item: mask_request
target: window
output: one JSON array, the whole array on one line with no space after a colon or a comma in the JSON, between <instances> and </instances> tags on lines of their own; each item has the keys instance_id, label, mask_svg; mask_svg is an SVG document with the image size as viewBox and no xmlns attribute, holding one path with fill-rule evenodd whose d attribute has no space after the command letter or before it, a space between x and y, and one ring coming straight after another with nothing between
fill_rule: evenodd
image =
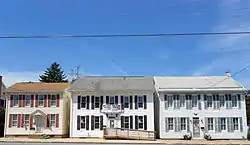
<instances>
[{"instance_id":1,"label":"window","mask_svg":"<svg viewBox=\"0 0 250 145\"><path fill-rule=\"evenodd\" d=\"M100 117L99 116L95 116L94 120L95 128L95 129L99 129L100 127Z\"/></svg>"},{"instance_id":2,"label":"window","mask_svg":"<svg viewBox=\"0 0 250 145\"><path fill-rule=\"evenodd\" d=\"M239 126L238 122L238 118L233 118L233 128L234 130L238 130L238 126Z\"/></svg>"},{"instance_id":3,"label":"window","mask_svg":"<svg viewBox=\"0 0 250 145\"><path fill-rule=\"evenodd\" d=\"M208 118L208 130L213 130L213 118Z\"/></svg>"},{"instance_id":4,"label":"window","mask_svg":"<svg viewBox=\"0 0 250 145\"><path fill-rule=\"evenodd\" d=\"M237 97L238 96L234 95L232 97L232 107L237 107Z\"/></svg>"},{"instance_id":5,"label":"window","mask_svg":"<svg viewBox=\"0 0 250 145\"><path fill-rule=\"evenodd\" d=\"M192 107L197 107L198 97L199 96L193 96L192 99Z\"/></svg>"},{"instance_id":6,"label":"window","mask_svg":"<svg viewBox=\"0 0 250 145\"><path fill-rule=\"evenodd\" d=\"M207 96L207 107L212 107L212 96Z\"/></svg>"},{"instance_id":7,"label":"window","mask_svg":"<svg viewBox=\"0 0 250 145\"><path fill-rule=\"evenodd\" d=\"M50 117L50 127L55 127L55 114L51 114Z\"/></svg>"},{"instance_id":8,"label":"window","mask_svg":"<svg viewBox=\"0 0 250 145\"><path fill-rule=\"evenodd\" d=\"M184 96L181 96L180 99L180 107L185 107L185 100Z\"/></svg>"},{"instance_id":9,"label":"window","mask_svg":"<svg viewBox=\"0 0 250 145\"><path fill-rule=\"evenodd\" d=\"M53 95L52 94L50 102L51 104L49 105L53 106L56 106L56 97L57 96Z\"/></svg>"},{"instance_id":10,"label":"window","mask_svg":"<svg viewBox=\"0 0 250 145\"><path fill-rule=\"evenodd\" d=\"M115 104L115 100L114 96L110 96L110 104Z\"/></svg>"},{"instance_id":11,"label":"window","mask_svg":"<svg viewBox=\"0 0 250 145\"><path fill-rule=\"evenodd\" d=\"M100 108L100 97L99 96L95 96L95 108Z\"/></svg>"},{"instance_id":12,"label":"window","mask_svg":"<svg viewBox=\"0 0 250 145\"><path fill-rule=\"evenodd\" d=\"M129 108L129 96L125 96L124 104L124 108Z\"/></svg>"},{"instance_id":13,"label":"window","mask_svg":"<svg viewBox=\"0 0 250 145\"><path fill-rule=\"evenodd\" d=\"M139 108L143 108L143 97L142 96L138 96L138 106Z\"/></svg>"},{"instance_id":14,"label":"window","mask_svg":"<svg viewBox=\"0 0 250 145\"><path fill-rule=\"evenodd\" d=\"M14 95L13 100L14 100L13 103L14 101L14 106L18 106L19 104L19 96L18 95Z\"/></svg>"},{"instance_id":15,"label":"window","mask_svg":"<svg viewBox=\"0 0 250 145\"><path fill-rule=\"evenodd\" d=\"M30 95L26 95L25 98L25 106L30 106L31 102L30 103L31 99L31 96Z\"/></svg>"},{"instance_id":16,"label":"window","mask_svg":"<svg viewBox=\"0 0 250 145\"><path fill-rule=\"evenodd\" d=\"M138 129L143 129L144 128L143 123L143 116L139 116L138 119Z\"/></svg>"},{"instance_id":17,"label":"window","mask_svg":"<svg viewBox=\"0 0 250 145\"><path fill-rule=\"evenodd\" d=\"M232 99L231 94L226 94L226 101L232 101Z\"/></svg>"},{"instance_id":18,"label":"window","mask_svg":"<svg viewBox=\"0 0 250 145\"><path fill-rule=\"evenodd\" d=\"M124 126L125 128L129 128L129 116L125 116L124 119Z\"/></svg>"},{"instance_id":19,"label":"window","mask_svg":"<svg viewBox=\"0 0 250 145\"><path fill-rule=\"evenodd\" d=\"M173 118L168 118L168 126L169 130L174 130Z\"/></svg>"},{"instance_id":20,"label":"window","mask_svg":"<svg viewBox=\"0 0 250 145\"><path fill-rule=\"evenodd\" d=\"M226 130L226 118L220 118L221 126L221 130Z\"/></svg>"},{"instance_id":21,"label":"window","mask_svg":"<svg viewBox=\"0 0 250 145\"><path fill-rule=\"evenodd\" d=\"M186 118L181 118L181 130L186 130Z\"/></svg>"},{"instance_id":22,"label":"window","mask_svg":"<svg viewBox=\"0 0 250 145\"><path fill-rule=\"evenodd\" d=\"M225 105L225 96L220 96L220 107L224 107Z\"/></svg>"},{"instance_id":23,"label":"window","mask_svg":"<svg viewBox=\"0 0 250 145\"><path fill-rule=\"evenodd\" d=\"M12 117L12 126L17 127L18 122L17 115L18 114L13 114Z\"/></svg>"},{"instance_id":24,"label":"window","mask_svg":"<svg viewBox=\"0 0 250 145\"><path fill-rule=\"evenodd\" d=\"M86 127L86 120L85 116L81 116L80 128L83 129L87 128Z\"/></svg>"},{"instance_id":25,"label":"window","mask_svg":"<svg viewBox=\"0 0 250 145\"><path fill-rule=\"evenodd\" d=\"M168 103L168 107L172 107L173 105L173 96L167 96Z\"/></svg>"},{"instance_id":26,"label":"window","mask_svg":"<svg viewBox=\"0 0 250 145\"><path fill-rule=\"evenodd\" d=\"M39 95L38 98L38 105L40 106L44 106L44 95Z\"/></svg>"},{"instance_id":27,"label":"window","mask_svg":"<svg viewBox=\"0 0 250 145\"><path fill-rule=\"evenodd\" d=\"M86 98L87 97L83 96L81 98L81 108L86 108Z\"/></svg>"}]
</instances>

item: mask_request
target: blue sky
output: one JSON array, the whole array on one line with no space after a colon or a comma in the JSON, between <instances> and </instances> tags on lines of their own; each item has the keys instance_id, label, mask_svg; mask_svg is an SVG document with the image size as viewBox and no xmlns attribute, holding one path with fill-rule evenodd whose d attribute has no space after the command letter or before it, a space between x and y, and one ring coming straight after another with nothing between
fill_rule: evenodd
<instances>
[{"instance_id":1,"label":"blue sky","mask_svg":"<svg viewBox=\"0 0 250 145\"><path fill-rule=\"evenodd\" d=\"M99 38L55 39L0 39L0 48L1 52L0 63L0 72L4 77L5 84L9 85L17 81L34 81L38 79L38 75L42 73L51 63L55 61L61 64L66 74L70 77L70 71L80 64L80 71L81 75L145 75L149 76L156 75L176 75L180 76L193 75L224 75L225 71L230 71L234 73L250 63L250 36L244 35L239 36L209 36L175 37ZM27 0L23 1L17 0L2 0L0 7L0 35L70 35L99 34L123 34L146 33L176 33L199 32L242 31L249 31L250 21L250 12L248 8L250 1L246 0L164 0L128 0L124 1L110 0ZM250 85L250 71L246 70L234 78L249 87Z\"/></svg>"}]
</instances>

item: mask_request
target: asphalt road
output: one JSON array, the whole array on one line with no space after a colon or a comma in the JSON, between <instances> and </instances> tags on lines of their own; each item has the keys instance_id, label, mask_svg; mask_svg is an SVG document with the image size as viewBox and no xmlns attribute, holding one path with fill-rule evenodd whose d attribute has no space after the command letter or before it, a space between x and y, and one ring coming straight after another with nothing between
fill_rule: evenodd
<instances>
[{"instance_id":1,"label":"asphalt road","mask_svg":"<svg viewBox=\"0 0 250 145\"><path fill-rule=\"evenodd\" d=\"M81 145L79 144L88 145L128 145L126 144L112 144L114 143L110 144L106 144L102 143L101 144L95 143L16 143L4 142L0 142L0 145L45 145L43 144L50 145L59 145L63 144L74 145ZM137 144L128 144L131 145L139 145ZM142 144L145 145L153 145L151 144Z\"/></svg>"}]
</instances>

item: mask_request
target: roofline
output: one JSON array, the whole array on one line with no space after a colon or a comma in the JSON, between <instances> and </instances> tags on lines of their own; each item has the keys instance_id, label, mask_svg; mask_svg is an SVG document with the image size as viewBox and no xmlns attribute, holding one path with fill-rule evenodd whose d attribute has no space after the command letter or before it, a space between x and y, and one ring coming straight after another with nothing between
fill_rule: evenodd
<instances>
[{"instance_id":1,"label":"roofline","mask_svg":"<svg viewBox=\"0 0 250 145\"><path fill-rule=\"evenodd\" d=\"M161 92L223 92L228 91L226 92L232 91L247 92L247 89L240 88L242 89L159 89L156 91Z\"/></svg>"},{"instance_id":2,"label":"roofline","mask_svg":"<svg viewBox=\"0 0 250 145\"><path fill-rule=\"evenodd\" d=\"M16 90L12 91L6 91L6 93L33 93L46 92L63 92L66 90L29 90L31 91L27 90Z\"/></svg>"},{"instance_id":3,"label":"roofline","mask_svg":"<svg viewBox=\"0 0 250 145\"><path fill-rule=\"evenodd\" d=\"M153 92L156 90L154 89L152 90L95 90L97 91L93 90L66 90L69 92Z\"/></svg>"}]
</instances>

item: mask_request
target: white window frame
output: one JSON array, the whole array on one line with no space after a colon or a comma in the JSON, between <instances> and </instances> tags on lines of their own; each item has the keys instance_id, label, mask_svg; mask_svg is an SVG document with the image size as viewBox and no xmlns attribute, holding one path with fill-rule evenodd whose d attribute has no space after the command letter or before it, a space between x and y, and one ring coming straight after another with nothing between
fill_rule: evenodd
<instances>
[{"instance_id":1,"label":"white window frame","mask_svg":"<svg viewBox=\"0 0 250 145\"><path fill-rule=\"evenodd\" d=\"M220 127L220 129L223 131L227 129L226 126L227 125L226 122L226 118L224 117L222 118L220 118L220 124L221 122Z\"/></svg>"},{"instance_id":2,"label":"white window frame","mask_svg":"<svg viewBox=\"0 0 250 145\"><path fill-rule=\"evenodd\" d=\"M12 127L17 127L18 125L18 115L16 114L12 114ZM17 117L16 118L16 119L13 118Z\"/></svg>"},{"instance_id":3,"label":"white window frame","mask_svg":"<svg viewBox=\"0 0 250 145\"><path fill-rule=\"evenodd\" d=\"M54 114L50 114L50 127L55 127L56 125L56 115ZM51 118L55 117L54 118L54 119Z\"/></svg>"},{"instance_id":4,"label":"white window frame","mask_svg":"<svg viewBox=\"0 0 250 145\"><path fill-rule=\"evenodd\" d=\"M86 116L81 116L80 119L81 123L80 121L80 129L86 129Z\"/></svg>"},{"instance_id":5,"label":"white window frame","mask_svg":"<svg viewBox=\"0 0 250 145\"><path fill-rule=\"evenodd\" d=\"M237 108L238 106L238 99L237 95L233 94L231 97L232 101L232 106L233 108Z\"/></svg>"},{"instance_id":6,"label":"white window frame","mask_svg":"<svg viewBox=\"0 0 250 145\"><path fill-rule=\"evenodd\" d=\"M130 126L130 116L124 116L124 128L128 128L129 130Z\"/></svg>"},{"instance_id":7,"label":"white window frame","mask_svg":"<svg viewBox=\"0 0 250 145\"><path fill-rule=\"evenodd\" d=\"M115 96L110 96L109 99L109 103L110 105L114 105L115 103ZM111 98L112 98L112 99L111 100Z\"/></svg>"},{"instance_id":8,"label":"white window frame","mask_svg":"<svg viewBox=\"0 0 250 145\"><path fill-rule=\"evenodd\" d=\"M19 95L14 95L13 98L13 105L14 107L18 107L19 105Z\"/></svg>"},{"instance_id":9,"label":"white window frame","mask_svg":"<svg viewBox=\"0 0 250 145\"><path fill-rule=\"evenodd\" d=\"M220 107L225 107L225 104L226 100L224 99L226 99L225 96L226 95L219 95L220 105Z\"/></svg>"},{"instance_id":10,"label":"white window frame","mask_svg":"<svg viewBox=\"0 0 250 145\"><path fill-rule=\"evenodd\" d=\"M94 116L94 129L100 129L100 116Z\"/></svg>"},{"instance_id":11,"label":"white window frame","mask_svg":"<svg viewBox=\"0 0 250 145\"><path fill-rule=\"evenodd\" d=\"M87 106L87 97L85 96L81 96L81 101L80 99L81 104L81 108L86 108Z\"/></svg>"},{"instance_id":12,"label":"white window frame","mask_svg":"<svg viewBox=\"0 0 250 145\"><path fill-rule=\"evenodd\" d=\"M238 117L234 117L232 118L233 124L233 130L239 130L239 118Z\"/></svg>"},{"instance_id":13,"label":"white window frame","mask_svg":"<svg viewBox=\"0 0 250 145\"><path fill-rule=\"evenodd\" d=\"M94 96L94 108L100 108L100 96Z\"/></svg>"},{"instance_id":14,"label":"white window frame","mask_svg":"<svg viewBox=\"0 0 250 145\"><path fill-rule=\"evenodd\" d=\"M25 95L25 106L27 107L31 106L31 95Z\"/></svg>"},{"instance_id":15,"label":"white window frame","mask_svg":"<svg viewBox=\"0 0 250 145\"><path fill-rule=\"evenodd\" d=\"M144 129L144 116L138 116L138 129Z\"/></svg>"},{"instance_id":16,"label":"white window frame","mask_svg":"<svg viewBox=\"0 0 250 145\"><path fill-rule=\"evenodd\" d=\"M44 107L44 95L38 95L38 106L40 107ZM40 99L41 96L43 99ZM42 101L42 105L41 103Z\"/></svg>"},{"instance_id":17,"label":"white window frame","mask_svg":"<svg viewBox=\"0 0 250 145\"><path fill-rule=\"evenodd\" d=\"M185 96L181 95L180 96L180 107L185 107Z\"/></svg>"},{"instance_id":18,"label":"white window frame","mask_svg":"<svg viewBox=\"0 0 250 145\"><path fill-rule=\"evenodd\" d=\"M213 131L214 129L214 118L208 118L208 123L207 128L208 126L208 131Z\"/></svg>"},{"instance_id":19,"label":"white window frame","mask_svg":"<svg viewBox=\"0 0 250 145\"><path fill-rule=\"evenodd\" d=\"M128 96L124 96L124 108L129 108L130 101L130 97Z\"/></svg>"},{"instance_id":20,"label":"white window frame","mask_svg":"<svg viewBox=\"0 0 250 145\"><path fill-rule=\"evenodd\" d=\"M143 103L144 99L143 101L143 96L138 96L137 100L138 98L137 102L138 106L138 108L143 108Z\"/></svg>"},{"instance_id":21,"label":"white window frame","mask_svg":"<svg viewBox=\"0 0 250 145\"><path fill-rule=\"evenodd\" d=\"M56 95L51 95L50 102L50 106L52 107L56 107L56 103L57 99ZM54 98L54 99L53 100L53 98Z\"/></svg>"},{"instance_id":22,"label":"white window frame","mask_svg":"<svg viewBox=\"0 0 250 145\"><path fill-rule=\"evenodd\" d=\"M29 126L29 116L31 115L27 114L24 114L24 124L27 126ZM27 118L26 119L26 117L27 117Z\"/></svg>"},{"instance_id":23,"label":"white window frame","mask_svg":"<svg viewBox=\"0 0 250 145\"><path fill-rule=\"evenodd\" d=\"M173 95L167 95L167 99L168 105L167 103L168 107L173 107Z\"/></svg>"},{"instance_id":24,"label":"white window frame","mask_svg":"<svg viewBox=\"0 0 250 145\"><path fill-rule=\"evenodd\" d=\"M207 97L207 106L208 108L212 108L213 106L213 97L214 96L210 95L205 96Z\"/></svg>"},{"instance_id":25,"label":"white window frame","mask_svg":"<svg viewBox=\"0 0 250 145\"><path fill-rule=\"evenodd\" d=\"M181 120L180 124L181 126L181 130L187 130L187 119L183 117L181 117L181 119L179 120Z\"/></svg>"},{"instance_id":26,"label":"white window frame","mask_svg":"<svg viewBox=\"0 0 250 145\"><path fill-rule=\"evenodd\" d=\"M191 96L192 98L191 97L192 102L192 107L198 107L198 95L193 95Z\"/></svg>"},{"instance_id":27,"label":"white window frame","mask_svg":"<svg viewBox=\"0 0 250 145\"><path fill-rule=\"evenodd\" d=\"M168 130L174 130L174 118L167 118L168 120L168 124L165 125L168 125Z\"/></svg>"}]
</instances>

